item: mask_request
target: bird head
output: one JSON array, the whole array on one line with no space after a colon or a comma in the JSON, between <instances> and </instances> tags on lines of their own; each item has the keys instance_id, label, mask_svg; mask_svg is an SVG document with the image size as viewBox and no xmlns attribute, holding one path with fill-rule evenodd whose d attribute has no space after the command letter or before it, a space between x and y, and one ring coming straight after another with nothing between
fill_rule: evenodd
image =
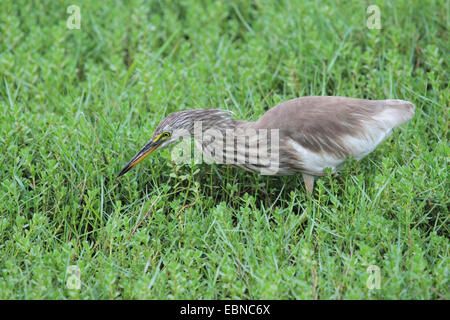
<instances>
[{"instance_id":1,"label":"bird head","mask_svg":"<svg viewBox=\"0 0 450 320\"><path fill-rule=\"evenodd\" d=\"M168 115L165 119L160 122L152 136L152 137L141 149L125 166L120 172L117 177L120 177L132 169L152 152L163 149L179 141L187 135L193 136L194 125L197 120L201 125L202 131L208 128L221 126L220 127L230 126L235 121L230 118L230 112L216 109L195 109L176 112Z\"/></svg>"}]
</instances>

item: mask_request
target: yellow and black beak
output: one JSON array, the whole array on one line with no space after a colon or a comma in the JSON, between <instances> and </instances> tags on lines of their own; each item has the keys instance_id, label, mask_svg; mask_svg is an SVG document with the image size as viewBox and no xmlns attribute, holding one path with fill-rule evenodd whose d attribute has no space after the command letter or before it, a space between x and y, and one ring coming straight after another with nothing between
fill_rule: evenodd
<instances>
[{"instance_id":1,"label":"yellow and black beak","mask_svg":"<svg viewBox=\"0 0 450 320\"><path fill-rule=\"evenodd\" d=\"M146 144L126 165L120 172L117 177L117 178L123 175L132 169L140 162L151 153L157 149L163 141L160 139L155 139Z\"/></svg>"}]
</instances>

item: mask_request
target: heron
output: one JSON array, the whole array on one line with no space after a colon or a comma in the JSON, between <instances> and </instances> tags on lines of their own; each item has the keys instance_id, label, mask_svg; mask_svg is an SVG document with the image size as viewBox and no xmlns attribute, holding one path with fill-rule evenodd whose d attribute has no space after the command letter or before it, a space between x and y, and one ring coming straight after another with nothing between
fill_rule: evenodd
<instances>
[{"instance_id":1,"label":"heron","mask_svg":"<svg viewBox=\"0 0 450 320\"><path fill-rule=\"evenodd\" d=\"M307 194L312 194L316 178L327 174L328 167L334 175L342 168L348 158L360 160L369 154L392 133L394 128L412 119L415 109L414 104L408 101L395 99L373 100L334 96L310 96L297 98L280 103L267 111L256 121L235 120L230 111L215 109L198 109L178 111L170 114L160 122L149 141L132 158L119 173L119 177L131 170L152 152L163 149L180 141L181 137L193 138L196 146L209 159L219 163L230 164L252 172L267 175L287 175L302 174Z\"/></svg>"}]
</instances>

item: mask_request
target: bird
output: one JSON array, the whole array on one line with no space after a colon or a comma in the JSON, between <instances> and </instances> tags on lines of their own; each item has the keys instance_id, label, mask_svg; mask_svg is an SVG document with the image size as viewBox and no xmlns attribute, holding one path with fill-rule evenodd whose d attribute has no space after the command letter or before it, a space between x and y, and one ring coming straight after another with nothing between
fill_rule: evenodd
<instances>
[{"instance_id":1,"label":"bird","mask_svg":"<svg viewBox=\"0 0 450 320\"><path fill-rule=\"evenodd\" d=\"M391 135L393 129L412 119L415 111L414 103L397 99L373 100L336 96L305 96L281 102L267 111L256 121L234 120L232 111L217 109L196 109L179 111L170 114L159 123L151 138L122 169L117 177L121 176L132 169L152 152L163 149L178 142L184 138L193 139L197 148L209 161L234 165L251 172L277 176L302 174L307 194L312 195L316 178L326 175L327 167L334 174L341 170L348 158L360 160L372 152L382 142Z\"/></svg>"}]
</instances>

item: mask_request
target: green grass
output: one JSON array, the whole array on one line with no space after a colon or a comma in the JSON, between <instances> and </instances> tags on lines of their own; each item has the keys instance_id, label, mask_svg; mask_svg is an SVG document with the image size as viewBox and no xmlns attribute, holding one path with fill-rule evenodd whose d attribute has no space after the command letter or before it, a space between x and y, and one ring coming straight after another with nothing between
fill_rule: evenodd
<instances>
[{"instance_id":1,"label":"green grass","mask_svg":"<svg viewBox=\"0 0 450 320\"><path fill-rule=\"evenodd\" d=\"M450 299L448 135L449 100L448 47L449 1L374 1L381 9L381 30L366 28L366 1L220 1L150 1L117 2L113 5L95 1L1 1L0 20L0 299L160 299L238 299ZM374 99L397 98L412 101L416 106L416 116L361 162L351 161L339 176L319 178L313 199L307 200L301 177L264 177L219 165L171 165L169 151L157 152L120 180L115 178L122 167L149 138L159 121L170 112L193 108L219 108L232 110L237 118L254 120L280 101L306 95L335 95ZM68 30L66 8L73 3L81 7L81 30ZM381 289L367 289L368 265L377 265L381 271ZM78 290L66 287L71 264L80 267L82 287ZM308 214L308 221L300 222L301 213Z\"/></svg>"}]
</instances>

